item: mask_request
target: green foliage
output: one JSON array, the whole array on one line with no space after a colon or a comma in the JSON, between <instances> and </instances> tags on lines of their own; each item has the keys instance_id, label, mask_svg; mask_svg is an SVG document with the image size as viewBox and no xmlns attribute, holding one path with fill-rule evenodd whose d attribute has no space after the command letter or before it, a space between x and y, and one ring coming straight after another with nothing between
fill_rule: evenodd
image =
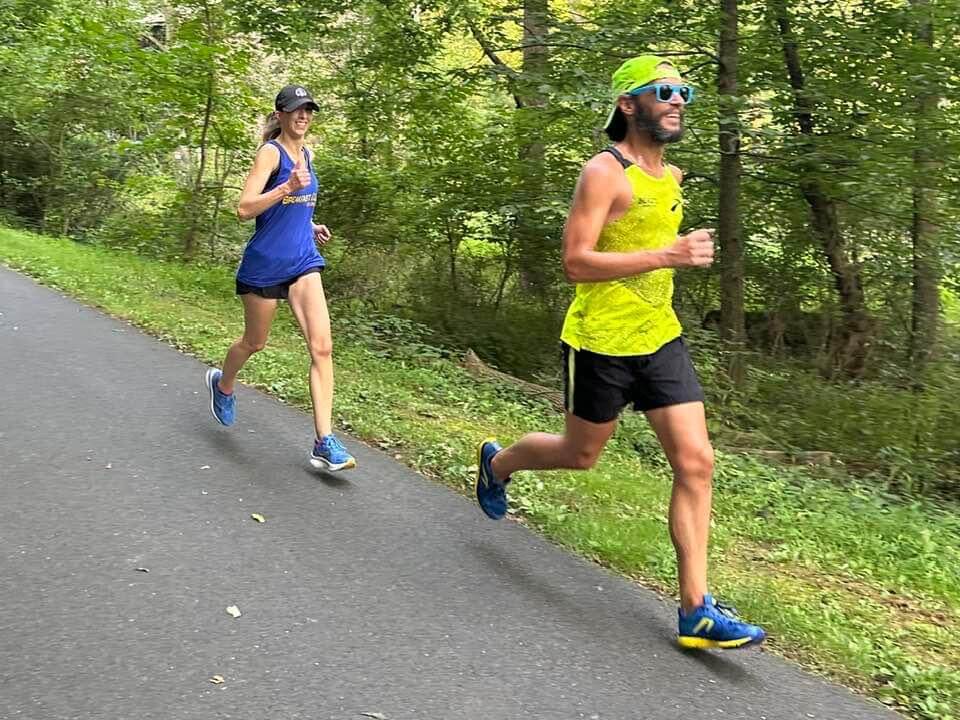
<instances>
[{"instance_id":1,"label":"green foliage","mask_svg":"<svg viewBox=\"0 0 960 720\"><path fill-rule=\"evenodd\" d=\"M891 377L882 381L825 383L820 377L797 366L756 358L749 368L746 386L736 389L729 387L719 366L712 374L704 356L711 347L705 344L696 354L707 387L710 399L722 417L718 436L734 445L746 444L794 452L809 450L829 451L852 472L900 495L935 494L954 498L960 482L960 416L956 405L945 400L960 381L960 372L955 361L945 361L928 367L921 386L916 385L913 377Z\"/></svg>"},{"instance_id":2,"label":"green foliage","mask_svg":"<svg viewBox=\"0 0 960 720\"><path fill-rule=\"evenodd\" d=\"M521 54L523 8L480 0L468 2L289 2L278 8L241 0L186 0L158 7L51 0L39 4L7 3L0 18L5 40L0 68L12 83L0 104L0 207L25 224L158 254L234 261L247 233L230 215L255 146L254 131L278 85L293 80L308 83L323 106L315 122L315 144L323 191L317 214L349 244L364 302L394 309L399 305L459 345L461 319L441 314L452 308L491 320L476 349L504 368L529 376L543 372L542 354L506 349L526 331L556 327L569 294L560 276L558 260L563 221L579 167L605 140L597 128L608 107L609 72L626 55L644 51L669 52L701 90L688 115L689 137L669 153L687 172L687 227L716 223L715 59L713 53L719 19L713 6L611 0L551 4L547 62L526 67ZM834 324L838 313L835 287L800 192L801 179L817 180L837 205L839 222L860 272L869 312L879 319L870 368L874 376L905 365L911 310L910 234L913 186L928 186L937 192L944 278L955 283L960 246L953 217L960 206L958 104L942 102L934 119L940 171L929 178L916 176L912 151L925 141L909 108L921 88L954 97L960 65L950 49L959 22L955 3L930 2L934 44L914 42L922 8L885 0L843 7L820 2L789 10L815 124L815 137L800 137L776 22L769 3L741 3L740 95L733 102L743 124L744 177L740 219L747 242L747 310L818 313ZM680 278L680 305L695 323L718 302L716 273ZM500 246L481 270L460 250L479 239ZM167 37L160 44L144 41L146 15L162 9ZM363 260L385 260L383 286L360 281ZM836 333L811 352L786 351L816 366L824 366ZM543 106L516 108L517 98L543 97ZM685 32L664 37L662 27L683 27Z\"/></svg>"}]
</instances>

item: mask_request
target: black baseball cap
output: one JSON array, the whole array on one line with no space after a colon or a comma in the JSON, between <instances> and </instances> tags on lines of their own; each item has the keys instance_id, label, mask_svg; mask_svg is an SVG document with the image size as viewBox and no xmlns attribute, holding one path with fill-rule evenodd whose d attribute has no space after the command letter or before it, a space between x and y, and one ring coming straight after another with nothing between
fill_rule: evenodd
<instances>
[{"instance_id":1,"label":"black baseball cap","mask_svg":"<svg viewBox=\"0 0 960 720\"><path fill-rule=\"evenodd\" d=\"M281 90L277 95L275 101L275 110L286 112L291 112L305 105L309 105L310 109L314 111L319 111L319 107L310 94L304 87L297 85L288 85Z\"/></svg>"}]
</instances>

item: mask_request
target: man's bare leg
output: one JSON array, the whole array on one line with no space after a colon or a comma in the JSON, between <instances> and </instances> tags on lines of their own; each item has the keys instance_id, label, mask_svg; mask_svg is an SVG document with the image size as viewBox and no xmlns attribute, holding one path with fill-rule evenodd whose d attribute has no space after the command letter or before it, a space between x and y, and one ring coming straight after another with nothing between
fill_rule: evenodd
<instances>
[{"instance_id":1,"label":"man's bare leg","mask_svg":"<svg viewBox=\"0 0 960 720\"><path fill-rule=\"evenodd\" d=\"M568 412L565 417L565 433L561 435L538 432L525 435L515 443L497 453L490 463L497 479L503 480L520 470L551 469L588 469L594 466L605 445L616 428L618 420L614 419L606 423L592 423L574 416Z\"/></svg>"},{"instance_id":2,"label":"man's bare leg","mask_svg":"<svg viewBox=\"0 0 960 720\"><path fill-rule=\"evenodd\" d=\"M669 516L670 533L677 555L681 604L685 613L700 606L707 591L707 557L712 497L712 482L714 455L708 436L703 402L692 402L651 410L646 413L673 469L674 477Z\"/></svg>"}]
</instances>

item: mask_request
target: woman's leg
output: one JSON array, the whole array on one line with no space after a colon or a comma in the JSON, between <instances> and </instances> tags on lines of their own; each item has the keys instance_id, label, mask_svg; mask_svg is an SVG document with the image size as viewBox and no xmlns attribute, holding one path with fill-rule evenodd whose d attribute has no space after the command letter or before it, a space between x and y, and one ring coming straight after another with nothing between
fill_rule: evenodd
<instances>
[{"instance_id":1,"label":"woman's leg","mask_svg":"<svg viewBox=\"0 0 960 720\"><path fill-rule=\"evenodd\" d=\"M332 356L332 339L329 315L320 273L310 273L301 277L289 287L289 303L303 333L311 357L310 386L317 437L321 439L332 432L332 407L334 384L334 376Z\"/></svg>"},{"instance_id":2,"label":"woman's leg","mask_svg":"<svg viewBox=\"0 0 960 720\"><path fill-rule=\"evenodd\" d=\"M225 394L233 393L235 380L240 370L251 356L265 347L277 305L277 300L265 298L253 293L247 293L240 296L244 306L245 329L243 334L228 350L223 366L218 388Z\"/></svg>"}]
</instances>

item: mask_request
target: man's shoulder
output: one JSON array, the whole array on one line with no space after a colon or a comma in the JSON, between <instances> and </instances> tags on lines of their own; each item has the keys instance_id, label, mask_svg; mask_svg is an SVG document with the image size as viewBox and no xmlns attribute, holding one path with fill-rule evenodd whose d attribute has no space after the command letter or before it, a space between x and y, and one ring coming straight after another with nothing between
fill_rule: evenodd
<instances>
[{"instance_id":1,"label":"man's shoulder","mask_svg":"<svg viewBox=\"0 0 960 720\"><path fill-rule=\"evenodd\" d=\"M612 153L605 151L601 151L589 159L584 165L582 171L582 176L585 180L590 179L608 179L611 177L622 175L623 169L619 161L614 157Z\"/></svg>"}]
</instances>

